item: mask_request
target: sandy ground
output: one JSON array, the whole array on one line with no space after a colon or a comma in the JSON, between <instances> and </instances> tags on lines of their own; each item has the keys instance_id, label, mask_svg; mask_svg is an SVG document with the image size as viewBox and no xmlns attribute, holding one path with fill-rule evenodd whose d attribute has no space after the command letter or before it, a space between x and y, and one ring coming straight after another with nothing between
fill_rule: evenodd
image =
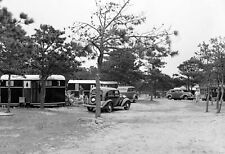
<instances>
[{"instance_id":1,"label":"sandy ground","mask_svg":"<svg viewBox=\"0 0 225 154\"><path fill-rule=\"evenodd\" d=\"M122 109L117 109L112 113L102 113L102 118L98 120L98 124L95 123L94 113L88 111L83 106L69 107L51 108L43 110L36 108L12 108L13 116L0 116L0 154L127 154L204 154L225 154L225 106L223 106L220 114L216 114L215 105L209 105L209 113L205 113L205 102L196 103L192 101L177 100L157 99L153 102L148 101L150 98L141 98L137 103L133 103L130 110L126 111ZM5 110L0 108L0 112Z\"/></svg>"},{"instance_id":2,"label":"sandy ground","mask_svg":"<svg viewBox=\"0 0 225 154\"><path fill-rule=\"evenodd\" d=\"M203 103L199 104L196 104L192 101L179 101L162 99L152 103L149 102L132 104L130 111L118 110L110 114L106 113L102 113L103 122L97 125L93 122L85 125L91 125L93 132L90 132L85 138L77 139L74 135L67 139L67 144L58 148L57 150L48 150L47 153L56 154L115 154L113 153L124 154L128 153L131 154L208 154L225 154L225 118L224 109L221 114L216 114L215 109L215 105L210 107L210 112L205 114Z\"/></svg>"}]
</instances>

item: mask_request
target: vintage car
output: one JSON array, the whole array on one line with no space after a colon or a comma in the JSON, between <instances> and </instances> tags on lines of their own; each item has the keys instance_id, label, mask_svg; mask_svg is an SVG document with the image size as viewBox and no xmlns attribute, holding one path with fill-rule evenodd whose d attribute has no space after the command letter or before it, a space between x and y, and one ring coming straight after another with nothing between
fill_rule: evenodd
<instances>
[{"instance_id":1,"label":"vintage car","mask_svg":"<svg viewBox=\"0 0 225 154\"><path fill-rule=\"evenodd\" d=\"M101 101L101 109L104 110L109 113L113 111L114 107L121 107L125 109L125 110L129 110L130 108L131 103L129 99L123 95L121 95L118 89L114 88L105 87L101 87L100 93ZM83 105L86 106L88 111L93 111L96 107L96 88L92 88L94 89L91 89L90 94L88 101Z\"/></svg>"},{"instance_id":2,"label":"vintage car","mask_svg":"<svg viewBox=\"0 0 225 154\"><path fill-rule=\"evenodd\" d=\"M186 100L190 99L194 99L194 95L190 92L185 90L176 88L177 89L171 89L166 93L166 97L169 99L182 99Z\"/></svg>"},{"instance_id":3,"label":"vintage car","mask_svg":"<svg viewBox=\"0 0 225 154\"><path fill-rule=\"evenodd\" d=\"M135 89L135 87L131 86L120 86L117 88L120 92L120 93L124 95L128 98L129 98L132 103L135 103L138 99L138 95Z\"/></svg>"}]
</instances>

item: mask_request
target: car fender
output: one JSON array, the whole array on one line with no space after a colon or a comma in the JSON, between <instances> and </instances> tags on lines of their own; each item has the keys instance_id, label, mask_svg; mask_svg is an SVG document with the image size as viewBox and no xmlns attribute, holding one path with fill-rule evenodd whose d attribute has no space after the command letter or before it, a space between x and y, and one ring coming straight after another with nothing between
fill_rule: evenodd
<instances>
[{"instance_id":1,"label":"car fender","mask_svg":"<svg viewBox=\"0 0 225 154\"><path fill-rule=\"evenodd\" d=\"M170 94L166 96L167 98L170 97L172 98L172 95Z\"/></svg>"},{"instance_id":2,"label":"car fender","mask_svg":"<svg viewBox=\"0 0 225 154\"><path fill-rule=\"evenodd\" d=\"M182 98L186 97L190 98L192 96L189 94L184 94L180 97Z\"/></svg>"},{"instance_id":3,"label":"car fender","mask_svg":"<svg viewBox=\"0 0 225 154\"><path fill-rule=\"evenodd\" d=\"M134 101L136 99L138 99L138 95L136 94L134 94L133 97Z\"/></svg>"},{"instance_id":4,"label":"car fender","mask_svg":"<svg viewBox=\"0 0 225 154\"><path fill-rule=\"evenodd\" d=\"M109 103L113 101L110 99L106 101L102 101L102 107L104 107Z\"/></svg>"},{"instance_id":5,"label":"car fender","mask_svg":"<svg viewBox=\"0 0 225 154\"><path fill-rule=\"evenodd\" d=\"M129 102L131 101L127 98L124 98L122 101L121 106L124 106L127 101Z\"/></svg>"},{"instance_id":6,"label":"car fender","mask_svg":"<svg viewBox=\"0 0 225 154\"><path fill-rule=\"evenodd\" d=\"M186 94L182 94L180 97L181 99L185 97L186 96L188 96Z\"/></svg>"}]
</instances>

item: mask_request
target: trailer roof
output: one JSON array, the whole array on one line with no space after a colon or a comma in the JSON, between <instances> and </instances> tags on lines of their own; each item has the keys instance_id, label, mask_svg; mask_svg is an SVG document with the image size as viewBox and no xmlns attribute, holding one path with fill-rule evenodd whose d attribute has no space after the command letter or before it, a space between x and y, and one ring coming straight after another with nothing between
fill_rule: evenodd
<instances>
[{"instance_id":1,"label":"trailer roof","mask_svg":"<svg viewBox=\"0 0 225 154\"><path fill-rule=\"evenodd\" d=\"M88 84L96 84L96 80L69 80L68 84L69 83L75 83ZM115 81L100 81L100 84L119 84Z\"/></svg>"},{"instance_id":2,"label":"trailer roof","mask_svg":"<svg viewBox=\"0 0 225 154\"><path fill-rule=\"evenodd\" d=\"M24 76L20 75L11 75L11 80L40 80L40 79L39 75L22 75ZM65 77L61 75L52 75L48 77L47 80L65 80ZM2 75L1 78L1 80L8 80L9 75Z\"/></svg>"}]
</instances>

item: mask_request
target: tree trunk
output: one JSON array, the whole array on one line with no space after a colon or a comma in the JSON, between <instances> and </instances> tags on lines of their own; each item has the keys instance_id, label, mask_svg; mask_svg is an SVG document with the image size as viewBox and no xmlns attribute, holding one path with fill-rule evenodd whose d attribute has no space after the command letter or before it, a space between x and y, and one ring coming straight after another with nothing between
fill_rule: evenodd
<instances>
[{"instance_id":1,"label":"tree trunk","mask_svg":"<svg viewBox=\"0 0 225 154\"><path fill-rule=\"evenodd\" d=\"M220 89L218 84L217 90L217 94L216 105L216 109L220 108L219 107L220 93Z\"/></svg>"},{"instance_id":2,"label":"tree trunk","mask_svg":"<svg viewBox=\"0 0 225 154\"><path fill-rule=\"evenodd\" d=\"M44 109L45 97L46 91L45 93L46 89L46 82L45 84L46 79L45 78L41 78L41 85L40 83L41 87L41 94L40 99L41 97L40 102L40 108L43 109Z\"/></svg>"},{"instance_id":3,"label":"tree trunk","mask_svg":"<svg viewBox=\"0 0 225 154\"><path fill-rule=\"evenodd\" d=\"M190 88L190 77L188 75L187 85L187 89L189 92Z\"/></svg>"},{"instance_id":4,"label":"tree trunk","mask_svg":"<svg viewBox=\"0 0 225 154\"><path fill-rule=\"evenodd\" d=\"M153 101L154 89L153 85L154 86L153 82L151 85L151 94L150 101Z\"/></svg>"},{"instance_id":5,"label":"tree trunk","mask_svg":"<svg viewBox=\"0 0 225 154\"><path fill-rule=\"evenodd\" d=\"M102 62L103 55L101 56L99 56L98 61L98 65L96 77L96 105L95 118L101 117L101 104L100 89L100 76L101 72Z\"/></svg>"},{"instance_id":6,"label":"tree trunk","mask_svg":"<svg viewBox=\"0 0 225 154\"><path fill-rule=\"evenodd\" d=\"M207 98L206 105L206 112L208 112L209 100L209 87L207 87L207 96L206 100Z\"/></svg>"},{"instance_id":7,"label":"tree trunk","mask_svg":"<svg viewBox=\"0 0 225 154\"><path fill-rule=\"evenodd\" d=\"M101 117L101 104L100 89L100 78L102 66L102 64L104 56L104 36L103 36L105 29L103 29L102 32L101 36L102 35L101 39L100 44L99 46L96 46L96 44L93 45L97 47L99 51L99 55L97 59L97 67L96 82L96 105L95 118L98 119L96 118Z\"/></svg>"},{"instance_id":8,"label":"tree trunk","mask_svg":"<svg viewBox=\"0 0 225 154\"><path fill-rule=\"evenodd\" d=\"M10 109L11 99L11 74L9 74L8 77L8 97L7 108L6 113L10 113Z\"/></svg>"},{"instance_id":9,"label":"tree trunk","mask_svg":"<svg viewBox=\"0 0 225 154\"><path fill-rule=\"evenodd\" d=\"M221 89L221 96L219 106L217 110L217 113L220 113L222 106L223 101L224 89L224 85L223 87L224 83L223 75L222 74L222 78Z\"/></svg>"},{"instance_id":10,"label":"tree trunk","mask_svg":"<svg viewBox=\"0 0 225 154\"><path fill-rule=\"evenodd\" d=\"M151 91L150 101L153 101L153 93Z\"/></svg>"},{"instance_id":11,"label":"tree trunk","mask_svg":"<svg viewBox=\"0 0 225 154\"><path fill-rule=\"evenodd\" d=\"M217 73L217 96L216 109L220 108L219 107L220 95L221 92L220 89L220 83L219 76Z\"/></svg>"},{"instance_id":12,"label":"tree trunk","mask_svg":"<svg viewBox=\"0 0 225 154\"><path fill-rule=\"evenodd\" d=\"M96 78L96 93L97 91L96 96L96 107L95 118L101 117L101 104L100 89L100 78L99 73L97 73Z\"/></svg>"}]
</instances>

